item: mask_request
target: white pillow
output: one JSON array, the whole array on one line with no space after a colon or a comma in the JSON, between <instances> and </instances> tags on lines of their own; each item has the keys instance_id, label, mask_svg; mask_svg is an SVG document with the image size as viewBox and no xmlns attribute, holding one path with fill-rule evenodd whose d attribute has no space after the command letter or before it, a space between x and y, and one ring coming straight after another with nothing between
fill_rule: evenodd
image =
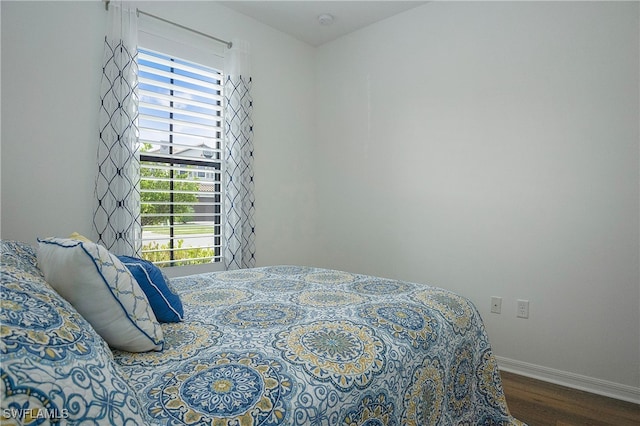
<instances>
[{"instance_id":1,"label":"white pillow","mask_svg":"<svg viewBox=\"0 0 640 426\"><path fill-rule=\"evenodd\" d=\"M45 279L58 293L72 304L76 309L112 347L131 352L143 352L151 350L161 350L164 342L161 328L144 293L127 268L105 248L95 243L63 238L50 238L40 240L37 254L38 264L44 275Z\"/></svg>"}]
</instances>

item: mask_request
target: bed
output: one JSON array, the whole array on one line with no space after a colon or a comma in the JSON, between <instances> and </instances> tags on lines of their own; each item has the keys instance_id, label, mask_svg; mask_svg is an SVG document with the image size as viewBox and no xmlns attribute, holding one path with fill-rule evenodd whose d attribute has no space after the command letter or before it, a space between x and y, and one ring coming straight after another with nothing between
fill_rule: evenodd
<instances>
[{"instance_id":1,"label":"bed","mask_svg":"<svg viewBox=\"0 0 640 426\"><path fill-rule=\"evenodd\" d=\"M174 279L171 283L181 296L185 309L185 321L164 326L166 348L161 352L138 354L115 352L115 358L154 419L163 424L255 424L346 425L517 424L507 411L498 371L483 324L474 306L466 299L446 290L422 285L332 270L293 266L273 266L246 270L213 273Z\"/></svg>"},{"instance_id":2,"label":"bed","mask_svg":"<svg viewBox=\"0 0 640 426\"><path fill-rule=\"evenodd\" d=\"M89 418L89 412L104 420L87 422L93 424L136 424L128 418L134 415L153 425L523 425L508 412L497 367L481 318L470 300L447 290L426 285L326 269L300 266L272 266L203 274L171 279L171 289L180 296L184 309L183 321L161 324L164 341L162 350L137 353L112 349L100 367L110 375L113 388L111 406L123 408L115 415L104 410L77 408L80 400L55 393L49 400L66 418ZM48 351L15 341L29 339L21 330L27 326L5 311L13 292L20 299L30 292L45 292L38 304L56 297L36 268L33 250L23 245L3 245L3 323L8 321L16 330L3 329L3 415L8 407L26 406L18 391L27 387L44 394L57 385L35 383L18 369L52 361L33 361ZM68 316L76 314L65 300L55 301ZM84 395L81 402L89 406L99 397ZM106 345L93 336L95 346L106 352ZM78 314L81 326L90 328Z\"/></svg>"}]
</instances>

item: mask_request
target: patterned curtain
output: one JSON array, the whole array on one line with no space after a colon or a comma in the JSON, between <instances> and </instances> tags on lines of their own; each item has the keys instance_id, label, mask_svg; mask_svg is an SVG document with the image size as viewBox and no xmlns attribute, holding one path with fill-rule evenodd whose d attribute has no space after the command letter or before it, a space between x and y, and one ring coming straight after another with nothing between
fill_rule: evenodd
<instances>
[{"instance_id":1,"label":"patterned curtain","mask_svg":"<svg viewBox=\"0 0 640 426\"><path fill-rule=\"evenodd\" d=\"M255 232L254 211L253 136L251 84L252 80L249 74L249 45L245 42L233 40L233 46L226 56L225 72L226 76L224 88L225 100L225 136L226 140L225 159L225 175L226 185L225 210L227 221L225 228L225 245L224 261L227 270L255 267Z\"/></svg>"},{"instance_id":2,"label":"patterned curtain","mask_svg":"<svg viewBox=\"0 0 640 426\"><path fill-rule=\"evenodd\" d=\"M128 10L118 2L112 1L109 5L108 25L105 40L99 123L98 172L95 184L95 193L97 200L93 221L95 230L98 235L98 242L114 253L120 255L138 256L141 248L141 234L138 144L138 130L137 126L138 108L137 81L137 29L135 9Z\"/></svg>"}]
</instances>

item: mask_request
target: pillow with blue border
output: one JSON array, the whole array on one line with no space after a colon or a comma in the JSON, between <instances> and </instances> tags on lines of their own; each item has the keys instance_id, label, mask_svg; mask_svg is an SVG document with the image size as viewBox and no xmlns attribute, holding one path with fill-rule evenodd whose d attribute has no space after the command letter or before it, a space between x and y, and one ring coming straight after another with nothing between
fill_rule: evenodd
<instances>
[{"instance_id":1,"label":"pillow with blue border","mask_svg":"<svg viewBox=\"0 0 640 426\"><path fill-rule=\"evenodd\" d=\"M180 297L169 287L169 280L156 265L146 260L128 256L118 256L119 260L126 266L137 281L140 287L146 295L156 317L159 322L179 322L183 320L184 313L182 303Z\"/></svg>"},{"instance_id":2,"label":"pillow with blue border","mask_svg":"<svg viewBox=\"0 0 640 426\"><path fill-rule=\"evenodd\" d=\"M76 309L112 347L131 352L144 352L152 350L162 351L164 340L162 330L154 314L146 295L127 268L117 258L101 245L76 239L54 238L38 239L37 261L46 281L64 298L72 304Z\"/></svg>"}]
</instances>

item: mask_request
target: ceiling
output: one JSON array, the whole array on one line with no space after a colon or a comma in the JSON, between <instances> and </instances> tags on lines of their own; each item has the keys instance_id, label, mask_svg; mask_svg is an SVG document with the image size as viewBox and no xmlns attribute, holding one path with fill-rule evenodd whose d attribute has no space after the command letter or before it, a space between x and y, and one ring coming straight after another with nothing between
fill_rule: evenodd
<instances>
[{"instance_id":1,"label":"ceiling","mask_svg":"<svg viewBox=\"0 0 640 426\"><path fill-rule=\"evenodd\" d=\"M366 26L426 3L426 1L316 1L309 0L287 1L266 1L219 1L225 6L290 35L313 46L318 46ZM335 18L330 25L322 25L318 19L318 15L329 14Z\"/></svg>"}]
</instances>

